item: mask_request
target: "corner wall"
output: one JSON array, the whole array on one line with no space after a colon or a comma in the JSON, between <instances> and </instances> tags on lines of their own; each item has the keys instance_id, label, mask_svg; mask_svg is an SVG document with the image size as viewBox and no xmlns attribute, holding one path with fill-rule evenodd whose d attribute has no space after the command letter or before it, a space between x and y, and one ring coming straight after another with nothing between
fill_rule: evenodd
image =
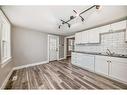
<instances>
[{"instance_id":1,"label":"corner wall","mask_svg":"<svg viewBox=\"0 0 127 95\"><path fill-rule=\"evenodd\" d=\"M48 34L41 32L36 31L23 28L17 27L14 26L12 29L12 51L13 61L16 67L19 66L26 65L30 64L35 63L46 61L47 61L47 46Z\"/></svg>"},{"instance_id":2,"label":"corner wall","mask_svg":"<svg viewBox=\"0 0 127 95\"><path fill-rule=\"evenodd\" d=\"M12 29L12 50L13 62L15 66L16 67L26 65L32 65L34 63L47 62L48 60L47 56L48 54L48 34L43 32L37 31L32 30L28 29L15 26L13 26ZM64 36L59 36L59 57L60 59L64 57Z\"/></svg>"}]
</instances>

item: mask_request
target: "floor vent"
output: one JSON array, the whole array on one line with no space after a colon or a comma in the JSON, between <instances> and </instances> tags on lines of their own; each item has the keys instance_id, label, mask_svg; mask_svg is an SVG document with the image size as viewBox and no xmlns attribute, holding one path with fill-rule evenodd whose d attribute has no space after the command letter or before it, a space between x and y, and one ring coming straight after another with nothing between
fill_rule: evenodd
<instances>
[{"instance_id":1,"label":"floor vent","mask_svg":"<svg viewBox=\"0 0 127 95\"><path fill-rule=\"evenodd\" d=\"M17 80L17 76L14 76L12 80L12 81L16 81Z\"/></svg>"}]
</instances>

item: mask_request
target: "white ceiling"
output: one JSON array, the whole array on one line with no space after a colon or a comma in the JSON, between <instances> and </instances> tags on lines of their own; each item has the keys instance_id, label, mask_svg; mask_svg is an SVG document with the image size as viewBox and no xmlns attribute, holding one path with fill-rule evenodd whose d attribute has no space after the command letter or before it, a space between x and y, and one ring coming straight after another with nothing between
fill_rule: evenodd
<instances>
[{"instance_id":1,"label":"white ceiling","mask_svg":"<svg viewBox=\"0 0 127 95\"><path fill-rule=\"evenodd\" d=\"M85 17L85 21L83 24L78 17L74 20L70 22L71 24L71 28L69 28L65 25L60 28L62 29L58 29L58 25L61 23L59 19L68 20L71 15L75 15L75 13L73 11L74 8L77 12L80 12L86 9L91 6L2 6L2 8L5 13L13 25L22 27L32 29L39 31L56 34L64 35L68 35L72 34L77 31L79 31L83 29L86 29L92 27L109 22L127 16L127 6L102 6L102 8L101 9L97 11L94 9L90 11L87 13L83 14L84 19Z\"/></svg>"}]
</instances>

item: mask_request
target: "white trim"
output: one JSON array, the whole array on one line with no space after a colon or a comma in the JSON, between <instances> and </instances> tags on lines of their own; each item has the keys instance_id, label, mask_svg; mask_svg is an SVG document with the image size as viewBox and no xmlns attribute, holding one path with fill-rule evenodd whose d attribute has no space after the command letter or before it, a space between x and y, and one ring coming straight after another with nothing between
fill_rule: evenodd
<instances>
[{"instance_id":1,"label":"white trim","mask_svg":"<svg viewBox=\"0 0 127 95\"><path fill-rule=\"evenodd\" d=\"M65 59L64 56L63 58L59 58L59 60L61 60Z\"/></svg>"},{"instance_id":2,"label":"white trim","mask_svg":"<svg viewBox=\"0 0 127 95\"><path fill-rule=\"evenodd\" d=\"M76 36L74 35L70 35L72 36L68 36L64 38L64 59L68 58L67 57L67 38L72 38Z\"/></svg>"},{"instance_id":3,"label":"white trim","mask_svg":"<svg viewBox=\"0 0 127 95\"><path fill-rule=\"evenodd\" d=\"M64 57L66 60L67 55L66 57L67 51L67 38L65 36L64 41Z\"/></svg>"},{"instance_id":4,"label":"white trim","mask_svg":"<svg viewBox=\"0 0 127 95\"><path fill-rule=\"evenodd\" d=\"M48 35L48 39L47 50L47 57L48 61L50 61L49 58L50 53L49 50L49 40L50 36L54 36L58 37L57 42L58 53L57 56L57 60L59 60L59 36L53 35Z\"/></svg>"},{"instance_id":5,"label":"white trim","mask_svg":"<svg viewBox=\"0 0 127 95\"><path fill-rule=\"evenodd\" d=\"M48 39L47 46L47 59L49 62L49 39L50 35L48 35Z\"/></svg>"},{"instance_id":6,"label":"white trim","mask_svg":"<svg viewBox=\"0 0 127 95\"><path fill-rule=\"evenodd\" d=\"M60 50L59 45L60 44L59 41L59 37L58 35L57 42L57 47L58 49L57 60L59 60L60 51L58 50Z\"/></svg>"},{"instance_id":7,"label":"white trim","mask_svg":"<svg viewBox=\"0 0 127 95\"><path fill-rule=\"evenodd\" d=\"M14 67L13 70L15 70L25 68L35 66L37 65L49 63L48 59L47 61L43 61L38 63L34 63L25 65Z\"/></svg>"},{"instance_id":8,"label":"white trim","mask_svg":"<svg viewBox=\"0 0 127 95\"><path fill-rule=\"evenodd\" d=\"M2 19L6 20L7 23L10 24L9 20L7 18L1 9L0 8L0 12Z\"/></svg>"},{"instance_id":9,"label":"white trim","mask_svg":"<svg viewBox=\"0 0 127 95\"><path fill-rule=\"evenodd\" d=\"M70 36L64 37L67 38L74 38L75 36L75 34Z\"/></svg>"},{"instance_id":10,"label":"white trim","mask_svg":"<svg viewBox=\"0 0 127 95\"><path fill-rule=\"evenodd\" d=\"M13 57L10 57L6 59L6 61L5 59L3 63L1 63L1 68L2 68L10 62L11 62L12 58Z\"/></svg>"},{"instance_id":11,"label":"white trim","mask_svg":"<svg viewBox=\"0 0 127 95\"><path fill-rule=\"evenodd\" d=\"M12 75L13 69L12 69L7 76L4 81L1 87L0 88L0 89L4 89L11 75Z\"/></svg>"}]
</instances>

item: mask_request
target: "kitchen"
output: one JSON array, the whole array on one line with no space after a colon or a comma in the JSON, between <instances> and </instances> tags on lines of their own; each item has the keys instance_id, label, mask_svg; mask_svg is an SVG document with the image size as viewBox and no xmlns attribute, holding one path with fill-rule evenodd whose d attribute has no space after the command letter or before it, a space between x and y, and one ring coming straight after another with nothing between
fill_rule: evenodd
<instances>
[{"instance_id":1,"label":"kitchen","mask_svg":"<svg viewBox=\"0 0 127 95\"><path fill-rule=\"evenodd\" d=\"M16 6L0 5L0 42L1 42L0 47L0 89L16 90L23 89L27 90L31 89L52 90L95 90L106 90L123 89L127 89L127 25L127 6L123 5L123 6L100 5L68 6L27 6L29 5L21 6Z\"/></svg>"},{"instance_id":2,"label":"kitchen","mask_svg":"<svg viewBox=\"0 0 127 95\"><path fill-rule=\"evenodd\" d=\"M127 19L109 24L95 28L81 32L75 34L75 51L72 52L72 58L71 60L72 64L82 67L90 71L101 75L112 79L117 80L124 83L127 83L127 74L126 76L127 70L127 31Z\"/></svg>"}]
</instances>

